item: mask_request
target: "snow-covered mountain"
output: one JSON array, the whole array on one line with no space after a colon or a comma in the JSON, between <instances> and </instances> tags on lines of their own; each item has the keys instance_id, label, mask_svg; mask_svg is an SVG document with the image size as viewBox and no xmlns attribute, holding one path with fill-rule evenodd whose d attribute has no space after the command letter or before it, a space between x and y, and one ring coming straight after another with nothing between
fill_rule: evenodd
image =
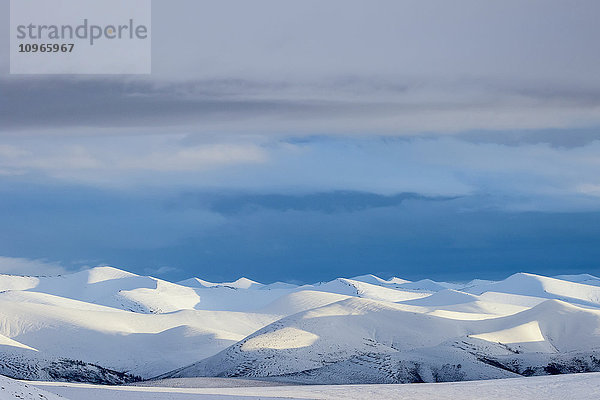
<instances>
[{"instance_id":1,"label":"snow-covered mountain","mask_svg":"<svg viewBox=\"0 0 600 400\"><path fill-rule=\"evenodd\" d=\"M450 381L593 371L600 371L600 280L588 274L551 277L520 273L498 282L476 280L463 284L426 280L411 282L398 278L386 280L370 274L301 286L283 283L263 284L243 277L233 282L215 283L196 278L174 283L109 267L99 267L56 277L25 277L0 275L0 374L16 378L109 383L120 383L155 377L235 376L309 383L380 383Z\"/></svg>"}]
</instances>

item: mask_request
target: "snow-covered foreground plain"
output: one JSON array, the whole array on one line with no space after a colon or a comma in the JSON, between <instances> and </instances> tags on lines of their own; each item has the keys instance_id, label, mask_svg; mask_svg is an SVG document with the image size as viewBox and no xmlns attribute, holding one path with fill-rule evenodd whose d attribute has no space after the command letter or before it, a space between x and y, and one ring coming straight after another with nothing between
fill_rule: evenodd
<instances>
[{"instance_id":1,"label":"snow-covered foreground plain","mask_svg":"<svg viewBox=\"0 0 600 400\"><path fill-rule=\"evenodd\" d=\"M0 375L0 400L10 400L14 399L31 400L59 400L64 398L60 396L38 388L30 382L26 383L10 379Z\"/></svg>"},{"instance_id":2,"label":"snow-covered foreground plain","mask_svg":"<svg viewBox=\"0 0 600 400\"><path fill-rule=\"evenodd\" d=\"M588 274L551 277L520 273L498 282L476 280L460 284L426 280L411 282L398 278L386 280L370 275L300 286L285 283L263 284L243 278L233 282L215 283L196 278L174 283L105 266L53 278L0 275L0 374L19 379L119 384L154 378L218 377L257 378L276 382L316 384L384 384L422 382L444 382L600 371L600 279Z\"/></svg>"},{"instance_id":3,"label":"snow-covered foreground plain","mask_svg":"<svg viewBox=\"0 0 600 400\"><path fill-rule=\"evenodd\" d=\"M558 400L573 399L590 400L600 398L600 373L588 373L587 374L567 375L449 383L390 385L355 385L321 386L308 385L296 386L264 387L198 388L140 387L106 387L84 384L39 383L40 387L47 391L59 394L71 400L98 400L102 399L149 400L250 399L326 399L330 400L359 399L376 399L437 400L451 399L472 400L502 400L511 399L534 400Z\"/></svg>"}]
</instances>

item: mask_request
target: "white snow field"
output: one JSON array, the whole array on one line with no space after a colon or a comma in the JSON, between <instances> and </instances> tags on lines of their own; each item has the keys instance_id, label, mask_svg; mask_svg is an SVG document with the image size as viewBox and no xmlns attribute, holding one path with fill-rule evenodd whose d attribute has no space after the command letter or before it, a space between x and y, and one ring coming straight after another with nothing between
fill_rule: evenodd
<instances>
[{"instance_id":1,"label":"white snow field","mask_svg":"<svg viewBox=\"0 0 600 400\"><path fill-rule=\"evenodd\" d=\"M14 399L31 400L60 400L65 398L62 396L42 390L35 386L30 382L27 383L11 379L0 375L0 400L10 400Z\"/></svg>"},{"instance_id":2,"label":"white snow field","mask_svg":"<svg viewBox=\"0 0 600 400\"><path fill-rule=\"evenodd\" d=\"M240 399L315 399L332 400L381 399L430 400L505 400L510 399L533 400L564 400L568 399L591 400L600 398L600 373L587 373L583 374L461 382L424 384L344 385L333 386L319 385L249 387L244 383L239 385L233 382L227 387L212 387L206 382L197 383L192 380L188 385L175 385L159 387L109 386L47 382L34 383L45 390L59 394L72 400L100 400L111 399L134 400L190 400L213 399L231 400Z\"/></svg>"},{"instance_id":3,"label":"white snow field","mask_svg":"<svg viewBox=\"0 0 600 400\"><path fill-rule=\"evenodd\" d=\"M18 379L105 384L120 384L150 379L211 377L257 379L274 382L312 384L384 384L462 381L600 371L600 279L590 275L568 275L551 278L521 272L498 282L476 280L462 284L425 280L410 282L400 278L382 279L371 274L300 286L283 283L262 284L243 277L233 282L215 283L195 278L176 283L134 274L110 267L101 267L56 277L25 277L0 275L0 374Z\"/></svg>"}]
</instances>

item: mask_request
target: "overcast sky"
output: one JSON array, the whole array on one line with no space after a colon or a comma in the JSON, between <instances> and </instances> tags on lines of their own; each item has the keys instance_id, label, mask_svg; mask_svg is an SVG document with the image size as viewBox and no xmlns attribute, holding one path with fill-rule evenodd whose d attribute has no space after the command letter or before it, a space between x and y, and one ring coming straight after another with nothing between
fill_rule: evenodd
<instances>
[{"instance_id":1,"label":"overcast sky","mask_svg":"<svg viewBox=\"0 0 600 400\"><path fill-rule=\"evenodd\" d=\"M475 276L498 278L519 270L543 273L600 272L600 39L599 1L354 1L152 1L152 76L9 76L8 35L0 35L0 202L0 273L57 273L105 263L174 280L196 275L208 279L233 279L243 274L264 281L308 281L370 273L414 279L426 276L457 280ZM0 0L0 31L8 32L8 0Z\"/></svg>"}]
</instances>

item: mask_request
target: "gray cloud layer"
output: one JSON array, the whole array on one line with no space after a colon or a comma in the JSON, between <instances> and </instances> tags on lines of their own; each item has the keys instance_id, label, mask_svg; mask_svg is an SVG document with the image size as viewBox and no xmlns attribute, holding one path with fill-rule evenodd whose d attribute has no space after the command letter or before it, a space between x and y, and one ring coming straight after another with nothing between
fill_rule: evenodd
<instances>
[{"instance_id":1,"label":"gray cloud layer","mask_svg":"<svg viewBox=\"0 0 600 400\"><path fill-rule=\"evenodd\" d=\"M382 1L350 0L281 2L274 0L240 1L234 0L218 1L177 0L153 2L153 75L140 81L127 77L80 79L48 77L0 78L0 131L6 133L47 130L87 132L106 127L101 133L130 134L131 130L172 132L178 130L203 134L374 134L398 135L483 130L574 128L600 126L600 26L597 22L600 4L593 0L572 1L558 0L452 1ZM0 51L7 55L8 41L1 37ZM0 13L0 27L8 26L7 13ZM8 11L8 0L3 0L2 7ZM7 71L6 58L0 66Z\"/></svg>"},{"instance_id":2,"label":"gray cloud layer","mask_svg":"<svg viewBox=\"0 0 600 400\"><path fill-rule=\"evenodd\" d=\"M52 132L120 135L132 131L154 133L192 132L203 135L218 134L276 134L280 135L359 134L411 135L424 132L451 133L480 130L479 137L486 131L513 129L577 128L600 125L600 87L577 88L528 83L519 87L471 81L450 84L356 78L305 84L235 79L161 83L139 80L49 78L0 79L0 133L9 134L28 132L36 134ZM568 142L568 137L557 141Z\"/></svg>"}]
</instances>

